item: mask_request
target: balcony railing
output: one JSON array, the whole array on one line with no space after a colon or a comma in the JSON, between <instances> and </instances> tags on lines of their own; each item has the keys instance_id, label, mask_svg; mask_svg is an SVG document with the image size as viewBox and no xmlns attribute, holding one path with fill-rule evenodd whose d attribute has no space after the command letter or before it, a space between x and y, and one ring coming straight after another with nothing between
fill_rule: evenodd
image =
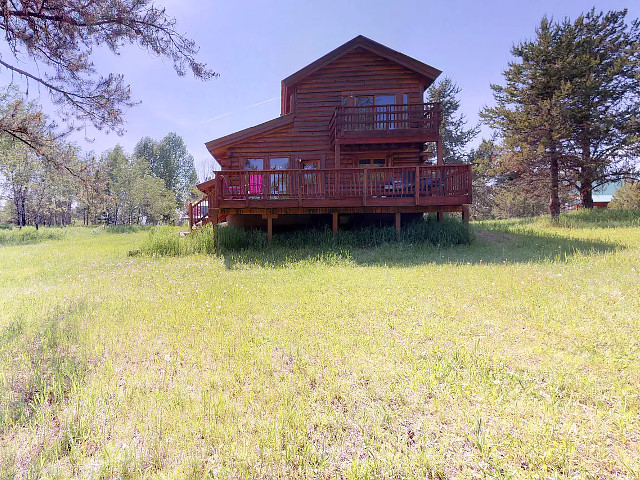
<instances>
[{"instance_id":1,"label":"balcony railing","mask_svg":"<svg viewBox=\"0 0 640 480\"><path fill-rule=\"evenodd\" d=\"M331 144L337 139L359 138L364 137L369 138L415 136L419 135L434 136L438 134L441 120L441 103L403 104L353 107L343 106L336 108L329 125Z\"/></svg>"},{"instance_id":2,"label":"balcony railing","mask_svg":"<svg viewBox=\"0 0 640 480\"><path fill-rule=\"evenodd\" d=\"M207 190L205 200L190 206L190 216L196 223L206 217L212 209L300 207L316 208L327 207L356 207L369 206L384 207L424 205L462 205L471 203L471 165L447 165L443 166L421 166L329 169L263 170L256 171L238 170L219 172Z\"/></svg>"}]
</instances>

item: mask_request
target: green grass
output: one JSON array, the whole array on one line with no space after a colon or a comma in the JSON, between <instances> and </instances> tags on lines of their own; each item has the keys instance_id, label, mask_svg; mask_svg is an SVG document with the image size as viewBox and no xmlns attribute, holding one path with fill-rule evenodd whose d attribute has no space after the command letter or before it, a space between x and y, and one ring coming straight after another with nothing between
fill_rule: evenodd
<instances>
[{"instance_id":1,"label":"green grass","mask_svg":"<svg viewBox=\"0 0 640 480\"><path fill-rule=\"evenodd\" d=\"M53 227L41 227L37 229L34 227L28 226L21 228L0 228L0 246L7 245L18 245L38 243L50 240L57 240L63 238L65 233L64 229Z\"/></svg>"},{"instance_id":2,"label":"green grass","mask_svg":"<svg viewBox=\"0 0 640 480\"><path fill-rule=\"evenodd\" d=\"M376 248L352 246L250 249L176 256L127 256L150 239L147 231L118 234L105 229L74 228L54 242L0 246L0 478L560 478L639 478L640 466L640 234L636 213L576 212L553 222L547 219L472 223L477 238L472 244L440 248L423 243L385 242Z\"/></svg>"}]
</instances>

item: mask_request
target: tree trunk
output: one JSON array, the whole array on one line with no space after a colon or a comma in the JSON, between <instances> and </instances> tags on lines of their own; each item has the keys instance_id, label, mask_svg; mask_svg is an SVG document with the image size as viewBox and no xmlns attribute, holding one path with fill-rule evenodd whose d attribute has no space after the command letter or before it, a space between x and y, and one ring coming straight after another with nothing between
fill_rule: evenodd
<instances>
[{"instance_id":1,"label":"tree trunk","mask_svg":"<svg viewBox=\"0 0 640 480\"><path fill-rule=\"evenodd\" d=\"M594 207L593 203L592 186L592 182L589 180L583 179L580 184L579 192L580 192L582 208L586 208L591 209Z\"/></svg>"},{"instance_id":2,"label":"tree trunk","mask_svg":"<svg viewBox=\"0 0 640 480\"><path fill-rule=\"evenodd\" d=\"M594 171L591 164L591 157L590 142L588 137L585 137L582 141L582 165L581 169L580 193L582 206L585 208L592 209L593 205L592 189L594 178Z\"/></svg>"},{"instance_id":3,"label":"tree trunk","mask_svg":"<svg viewBox=\"0 0 640 480\"><path fill-rule=\"evenodd\" d=\"M557 218L560 213L559 188L559 166L555 148L552 148L550 154L550 194L549 213L553 218Z\"/></svg>"}]
</instances>

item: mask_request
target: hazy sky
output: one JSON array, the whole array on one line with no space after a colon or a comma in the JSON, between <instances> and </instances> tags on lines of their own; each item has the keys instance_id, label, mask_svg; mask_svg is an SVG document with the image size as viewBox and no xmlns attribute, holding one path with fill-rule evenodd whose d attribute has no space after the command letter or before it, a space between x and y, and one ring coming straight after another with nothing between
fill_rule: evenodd
<instances>
[{"instance_id":1,"label":"hazy sky","mask_svg":"<svg viewBox=\"0 0 640 480\"><path fill-rule=\"evenodd\" d=\"M493 103L489 83L502 83L501 75L511 58L510 49L513 44L532 37L536 26L545 13L555 18L574 17L594 6L599 10L630 8L628 18L640 17L640 2L608 1L592 2L555 0L447 1L376 0L370 1L328 0L318 1L164 0L168 14L177 18L179 30L194 39L200 47L199 59L221 74L218 78L205 83L189 77L178 78L169 62L150 57L146 52L133 47L125 48L120 56L98 53L94 59L100 73L123 73L131 86L133 96L142 103L126 113L126 133L122 136L89 130L74 135L73 139L86 151L104 152L119 142L129 153L140 138L147 136L158 139L173 131L182 136L195 159L199 174L213 160L204 146L205 142L277 117L280 112L279 93L282 79L359 34L363 35L442 70L441 78L450 76L461 88L461 106L470 123L478 122L478 111L485 105ZM47 110L46 91L35 88L32 83L29 97L41 100ZM3 83L9 83L10 75L2 69ZM8 54L0 49L3 59ZM95 139L90 144L85 137Z\"/></svg>"}]
</instances>

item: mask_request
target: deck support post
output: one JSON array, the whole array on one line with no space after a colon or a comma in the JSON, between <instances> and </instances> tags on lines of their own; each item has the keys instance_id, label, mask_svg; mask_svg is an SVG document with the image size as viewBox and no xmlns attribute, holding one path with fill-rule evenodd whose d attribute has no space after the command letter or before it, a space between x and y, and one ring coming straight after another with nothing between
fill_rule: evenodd
<instances>
[{"instance_id":1,"label":"deck support post","mask_svg":"<svg viewBox=\"0 0 640 480\"><path fill-rule=\"evenodd\" d=\"M268 242L270 246L272 242L273 232L273 218L277 218L278 214L264 214L263 213L262 218L267 220L267 230Z\"/></svg>"},{"instance_id":2,"label":"deck support post","mask_svg":"<svg viewBox=\"0 0 640 480\"><path fill-rule=\"evenodd\" d=\"M420 171L420 167L416 165L415 170L414 191L415 201L415 203L416 207L419 203L420 187L420 176L419 178Z\"/></svg>"},{"instance_id":3,"label":"deck support post","mask_svg":"<svg viewBox=\"0 0 640 480\"><path fill-rule=\"evenodd\" d=\"M332 230L334 235L336 235L338 231L338 214L339 213L336 212L332 213Z\"/></svg>"},{"instance_id":4,"label":"deck support post","mask_svg":"<svg viewBox=\"0 0 640 480\"><path fill-rule=\"evenodd\" d=\"M461 213L462 215L462 219L463 223L468 224L469 222L469 205L464 205L463 204Z\"/></svg>"},{"instance_id":5,"label":"deck support post","mask_svg":"<svg viewBox=\"0 0 640 480\"><path fill-rule=\"evenodd\" d=\"M397 211L395 213L395 224L396 236L396 240L400 241L401 221L401 212Z\"/></svg>"},{"instance_id":6,"label":"deck support post","mask_svg":"<svg viewBox=\"0 0 640 480\"><path fill-rule=\"evenodd\" d=\"M438 211L437 214L437 220L438 222L442 222L443 220L443 213L442 211Z\"/></svg>"},{"instance_id":7,"label":"deck support post","mask_svg":"<svg viewBox=\"0 0 640 480\"><path fill-rule=\"evenodd\" d=\"M194 226L193 223L193 206L191 202L187 204L187 206L189 217L189 224L190 230L192 230Z\"/></svg>"}]
</instances>

